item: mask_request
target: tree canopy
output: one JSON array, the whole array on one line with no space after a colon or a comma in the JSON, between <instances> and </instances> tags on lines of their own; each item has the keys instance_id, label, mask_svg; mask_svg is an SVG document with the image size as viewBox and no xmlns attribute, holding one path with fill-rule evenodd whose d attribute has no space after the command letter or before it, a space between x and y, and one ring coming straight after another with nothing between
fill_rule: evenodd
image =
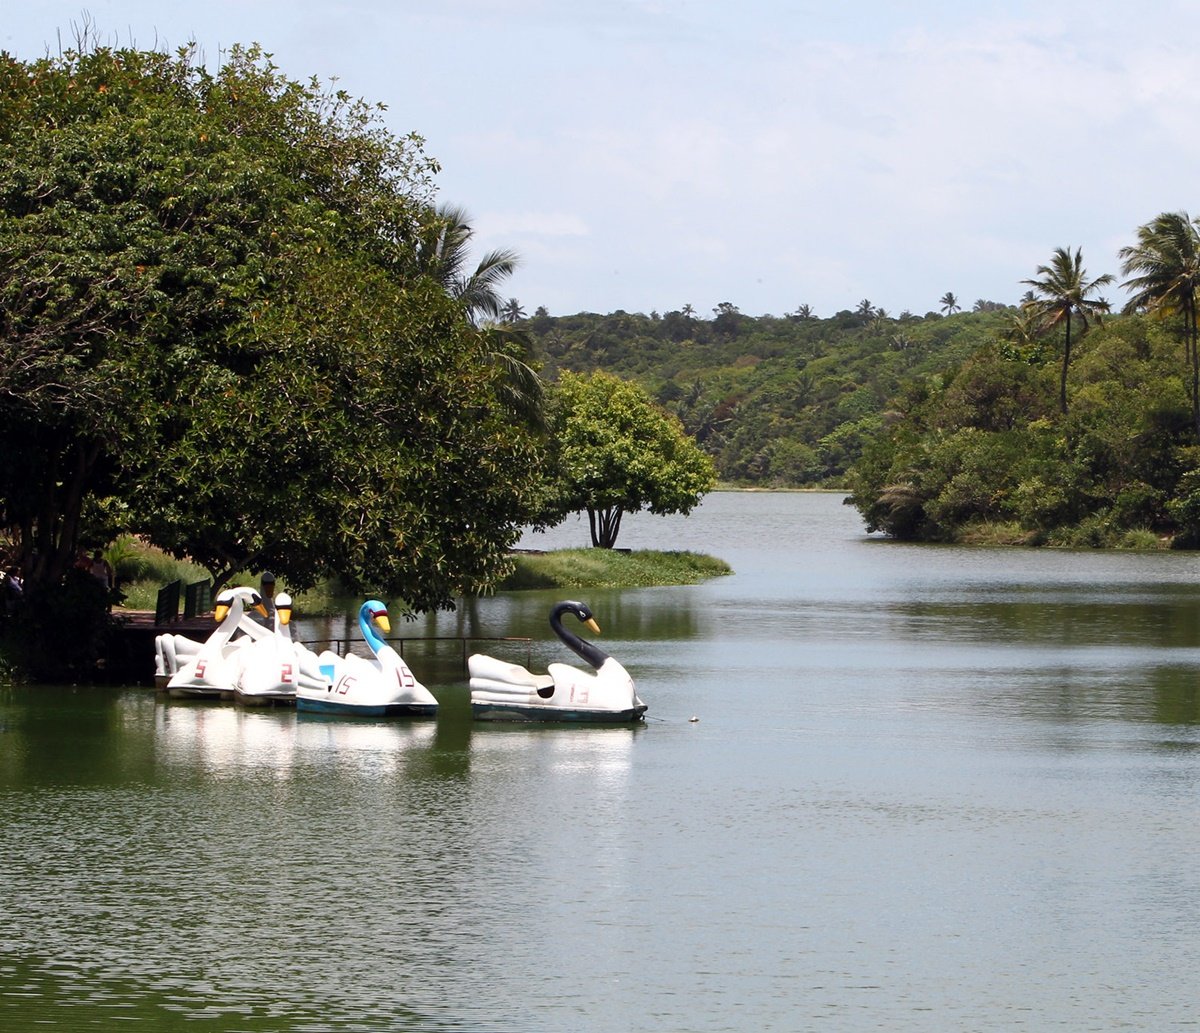
<instances>
[{"instance_id":1,"label":"tree canopy","mask_svg":"<svg viewBox=\"0 0 1200 1033\"><path fill-rule=\"evenodd\" d=\"M489 586L507 567L506 552L519 533L541 446L500 404L505 376L466 301L447 288L421 249L444 220L431 203L436 166L417 135L397 138L382 128L378 109L345 94L285 79L259 48L234 48L212 73L185 47L175 53L86 47L29 64L0 53L0 521L34 587L58 582L90 525L102 517L207 566L219 580L248 565L269 566L300 588L327 574L398 597L416 610L448 605L456 594Z\"/></svg>"}]
</instances>

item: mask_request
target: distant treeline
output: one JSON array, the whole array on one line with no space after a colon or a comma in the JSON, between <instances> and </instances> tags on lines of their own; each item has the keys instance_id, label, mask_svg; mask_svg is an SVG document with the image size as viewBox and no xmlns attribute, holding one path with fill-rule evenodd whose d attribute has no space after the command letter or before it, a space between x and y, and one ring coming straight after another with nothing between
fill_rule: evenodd
<instances>
[{"instance_id":1,"label":"distant treeline","mask_svg":"<svg viewBox=\"0 0 1200 1033\"><path fill-rule=\"evenodd\" d=\"M864 304L822 320L803 310L781 317L749 317L724 304L707 319L685 310L649 315L622 312L553 317L541 310L522 322L549 379L559 370L605 370L644 384L712 456L722 481L747 487L846 487L869 527L898 537L928 540L980 540L1075 545L1200 545L1200 455L1194 418L1191 344L1183 324L1139 314L1113 315L1076 329L1069 366L1063 362L1063 328L1033 321L1029 307L979 302L973 311L890 316ZM1064 368L1067 372L1065 397L1059 397Z\"/></svg>"}]
</instances>

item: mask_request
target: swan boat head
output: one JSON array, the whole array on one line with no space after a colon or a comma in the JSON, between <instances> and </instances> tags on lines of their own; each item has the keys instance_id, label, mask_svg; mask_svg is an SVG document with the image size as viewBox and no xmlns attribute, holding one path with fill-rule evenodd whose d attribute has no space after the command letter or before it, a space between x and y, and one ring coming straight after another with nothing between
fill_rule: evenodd
<instances>
[{"instance_id":1,"label":"swan boat head","mask_svg":"<svg viewBox=\"0 0 1200 1033\"><path fill-rule=\"evenodd\" d=\"M593 643L582 638L566 629L562 622L563 615L568 613L574 616L593 634L600 635L601 630L590 608L586 603L568 600L557 603L551 610L549 620L550 626L560 640L594 669L599 671L607 660L611 659L608 654Z\"/></svg>"},{"instance_id":2,"label":"swan boat head","mask_svg":"<svg viewBox=\"0 0 1200 1033\"><path fill-rule=\"evenodd\" d=\"M274 597L275 615L275 629L276 635L289 641L291 640L290 623L293 611L292 598L288 593L280 592Z\"/></svg>"},{"instance_id":3,"label":"swan boat head","mask_svg":"<svg viewBox=\"0 0 1200 1033\"><path fill-rule=\"evenodd\" d=\"M390 634L391 628L386 605L377 599L368 599L361 606L359 612L359 624L364 638L374 653L378 654L380 648L385 644L380 631L384 634Z\"/></svg>"},{"instance_id":4,"label":"swan boat head","mask_svg":"<svg viewBox=\"0 0 1200 1033\"><path fill-rule=\"evenodd\" d=\"M233 609L237 611L229 633L232 634L232 627L236 627L238 621L247 608L257 610L264 618L269 615L258 592L250 587L243 587L223 590L214 602L214 619L222 626Z\"/></svg>"}]
</instances>

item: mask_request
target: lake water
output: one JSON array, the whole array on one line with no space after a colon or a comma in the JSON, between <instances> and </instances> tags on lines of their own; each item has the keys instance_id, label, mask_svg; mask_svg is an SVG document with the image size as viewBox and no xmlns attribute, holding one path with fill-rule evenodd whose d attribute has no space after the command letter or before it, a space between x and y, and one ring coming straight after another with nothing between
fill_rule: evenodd
<instances>
[{"instance_id":1,"label":"lake water","mask_svg":"<svg viewBox=\"0 0 1200 1033\"><path fill-rule=\"evenodd\" d=\"M465 679L455 649L406 654L443 705L436 722L355 722L158 699L145 688L0 689L0 1029L296 1031L911 1031L1182 1030L1200 1025L1192 980L1200 965L1200 557L908 546L869 536L836 494L713 494L690 518L627 520L620 546L698 549L727 559L737 573L696 587L584 593L605 633L601 643L630 670L649 709L645 726L606 728L499 726L472 722ZM544 622L555 593L513 593L392 630L398 635L531 636L534 666L562 657ZM587 544L586 523L575 521L523 543L532 547Z\"/></svg>"}]
</instances>

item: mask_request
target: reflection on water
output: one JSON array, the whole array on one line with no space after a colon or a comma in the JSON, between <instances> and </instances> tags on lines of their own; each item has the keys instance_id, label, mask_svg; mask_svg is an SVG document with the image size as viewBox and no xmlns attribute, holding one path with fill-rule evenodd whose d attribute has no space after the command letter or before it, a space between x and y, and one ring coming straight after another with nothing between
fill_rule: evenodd
<instances>
[{"instance_id":1,"label":"reflection on water","mask_svg":"<svg viewBox=\"0 0 1200 1033\"><path fill-rule=\"evenodd\" d=\"M296 767L323 764L356 770L370 777L400 772L409 753L430 747L437 731L433 721L398 722L341 720L284 709L248 709L169 700L158 706L154 743L158 763L218 778L236 778L249 769L260 775L271 771L277 779L289 777Z\"/></svg>"},{"instance_id":2,"label":"reflection on water","mask_svg":"<svg viewBox=\"0 0 1200 1033\"><path fill-rule=\"evenodd\" d=\"M1174 1029L1195 1025L1188 973L1200 960L1200 814L1200 637L1196 556L910 547L868 537L835 495L713 495L689 520L636 517L623 525L622 546L700 549L727 558L737 573L695 587L585 593L604 630L602 645L629 668L650 708L645 727L525 727L473 722L458 645L406 646L411 663L442 703L436 721L360 721L204 702L162 701L140 689L10 689L0 692L0 849L7 871L0 907L0 1028L206 1030L672 1031ZM457 612L394 625L395 636L528 636L533 666L569 659L545 622L558 593L530 592L479 600ZM352 620L305 626L308 638L358 635ZM580 527L569 525L526 545L578 544Z\"/></svg>"}]
</instances>

